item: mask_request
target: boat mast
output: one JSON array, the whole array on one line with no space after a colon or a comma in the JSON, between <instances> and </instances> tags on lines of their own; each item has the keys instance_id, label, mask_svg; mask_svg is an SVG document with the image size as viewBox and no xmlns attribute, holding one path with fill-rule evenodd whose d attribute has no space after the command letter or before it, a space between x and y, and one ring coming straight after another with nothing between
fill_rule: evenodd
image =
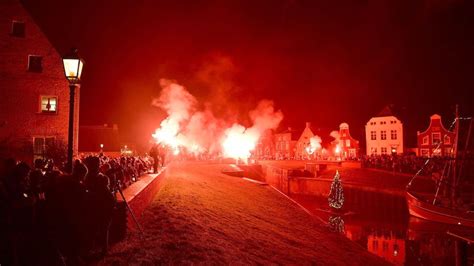
<instances>
[{"instance_id":1,"label":"boat mast","mask_svg":"<svg viewBox=\"0 0 474 266\"><path fill-rule=\"evenodd\" d=\"M460 122L459 115L459 107L456 103L455 116L455 137L453 149L453 156L454 154L453 162L453 166L451 190L451 200L453 206L455 203L456 196L457 170L457 157L458 151L459 131L459 120Z\"/></svg>"}]
</instances>

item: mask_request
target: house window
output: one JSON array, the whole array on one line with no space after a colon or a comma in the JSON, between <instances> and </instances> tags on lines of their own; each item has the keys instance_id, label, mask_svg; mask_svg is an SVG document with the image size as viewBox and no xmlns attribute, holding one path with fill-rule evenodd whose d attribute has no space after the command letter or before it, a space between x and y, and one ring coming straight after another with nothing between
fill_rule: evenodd
<instances>
[{"instance_id":1,"label":"house window","mask_svg":"<svg viewBox=\"0 0 474 266\"><path fill-rule=\"evenodd\" d=\"M25 23L22 21L12 21L12 26L10 35L16 37L25 37Z\"/></svg>"},{"instance_id":2,"label":"house window","mask_svg":"<svg viewBox=\"0 0 474 266\"><path fill-rule=\"evenodd\" d=\"M53 137L34 137L33 140L33 151L34 159L40 158L43 159L47 156L48 148L53 146L54 144L55 138Z\"/></svg>"},{"instance_id":3,"label":"house window","mask_svg":"<svg viewBox=\"0 0 474 266\"><path fill-rule=\"evenodd\" d=\"M371 148L371 153L372 155L376 155L377 153L377 148Z\"/></svg>"},{"instance_id":4,"label":"house window","mask_svg":"<svg viewBox=\"0 0 474 266\"><path fill-rule=\"evenodd\" d=\"M43 113L49 113L49 114L53 113L57 113L57 108L58 98L55 96L40 96L40 112Z\"/></svg>"},{"instance_id":5,"label":"house window","mask_svg":"<svg viewBox=\"0 0 474 266\"><path fill-rule=\"evenodd\" d=\"M346 147L350 147L350 140L346 140Z\"/></svg>"},{"instance_id":6,"label":"house window","mask_svg":"<svg viewBox=\"0 0 474 266\"><path fill-rule=\"evenodd\" d=\"M386 131L384 130L382 131L381 132L381 140L386 140Z\"/></svg>"},{"instance_id":7,"label":"house window","mask_svg":"<svg viewBox=\"0 0 474 266\"><path fill-rule=\"evenodd\" d=\"M395 130L391 130L391 138L392 140L396 140L397 138L397 131Z\"/></svg>"},{"instance_id":8,"label":"house window","mask_svg":"<svg viewBox=\"0 0 474 266\"><path fill-rule=\"evenodd\" d=\"M420 150L421 156L425 157L429 157L429 150L427 149L422 149Z\"/></svg>"},{"instance_id":9,"label":"house window","mask_svg":"<svg viewBox=\"0 0 474 266\"><path fill-rule=\"evenodd\" d=\"M428 136L424 136L422 140L422 145L428 145L429 143L429 136L427 135Z\"/></svg>"},{"instance_id":10,"label":"house window","mask_svg":"<svg viewBox=\"0 0 474 266\"><path fill-rule=\"evenodd\" d=\"M441 141L441 133L439 132L434 132L436 133L432 133L432 144L436 145L440 143Z\"/></svg>"},{"instance_id":11,"label":"house window","mask_svg":"<svg viewBox=\"0 0 474 266\"><path fill-rule=\"evenodd\" d=\"M371 131L371 140L376 140L376 131Z\"/></svg>"},{"instance_id":12,"label":"house window","mask_svg":"<svg viewBox=\"0 0 474 266\"><path fill-rule=\"evenodd\" d=\"M450 137L447 135L445 135L444 138L444 144L450 144Z\"/></svg>"},{"instance_id":13,"label":"house window","mask_svg":"<svg viewBox=\"0 0 474 266\"><path fill-rule=\"evenodd\" d=\"M381 149L381 153L382 155L386 155L387 153L387 148L386 147L382 147Z\"/></svg>"},{"instance_id":14,"label":"house window","mask_svg":"<svg viewBox=\"0 0 474 266\"><path fill-rule=\"evenodd\" d=\"M432 155L435 156L441 156L441 149L439 148L435 148L434 150L433 148Z\"/></svg>"},{"instance_id":15,"label":"house window","mask_svg":"<svg viewBox=\"0 0 474 266\"><path fill-rule=\"evenodd\" d=\"M28 71L33 72L38 72L38 73L42 72L42 56L34 55L29 55L28 58Z\"/></svg>"}]
</instances>

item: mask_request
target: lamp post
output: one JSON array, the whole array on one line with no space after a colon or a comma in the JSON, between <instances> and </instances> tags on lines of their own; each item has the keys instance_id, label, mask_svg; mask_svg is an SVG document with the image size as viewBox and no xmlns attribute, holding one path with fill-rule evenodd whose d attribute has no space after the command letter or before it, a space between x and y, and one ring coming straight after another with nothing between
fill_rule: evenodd
<instances>
[{"instance_id":1,"label":"lamp post","mask_svg":"<svg viewBox=\"0 0 474 266\"><path fill-rule=\"evenodd\" d=\"M70 94L69 109L69 115L68 138L68 145L67 160L66 171L72 174L73 148L74 119L75 95L75 89L79 84L82 72L83 64L83 60L78 56L77 49L71 49L71 52L63 57L63 63L65 76L69 83Z\"/></svg>"}]
</instances>

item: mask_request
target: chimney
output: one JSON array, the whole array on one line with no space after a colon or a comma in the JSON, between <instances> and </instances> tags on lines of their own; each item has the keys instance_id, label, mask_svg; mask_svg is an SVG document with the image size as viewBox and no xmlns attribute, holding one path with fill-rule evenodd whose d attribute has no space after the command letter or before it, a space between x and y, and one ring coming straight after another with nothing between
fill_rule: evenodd
<instances>
[{"instance_id":1,"label":"chimney","mask_svg":"<svg viewBox=\"0 0 474 266\"><path fill-rule=\"evenodd\" d=\"M311 124L310 122L306 122L306 128L310 128Z\"/></svg>"}]
</instances>

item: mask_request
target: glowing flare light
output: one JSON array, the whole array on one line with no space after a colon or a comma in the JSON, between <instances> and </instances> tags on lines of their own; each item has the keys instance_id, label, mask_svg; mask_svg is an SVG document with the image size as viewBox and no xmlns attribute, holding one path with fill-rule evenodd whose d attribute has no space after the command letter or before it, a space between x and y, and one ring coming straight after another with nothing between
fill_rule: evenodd
<instances>
[{"instance_id":1,"label":"glowing flare light","mask_svg":"<svg viewBox=\"0 0 474 266\"><path fill-rule=\"evenodd\" d=\"M225 137L222 144L223 149L223 153L225 157L230 157L236 159L242 159L246 161L250 156L251 154L250 152L255 149L259 136L254 130L246 128L238 124L234 124L231 128L227 129L225 133Z\"/></svg>"}]
</instances>

